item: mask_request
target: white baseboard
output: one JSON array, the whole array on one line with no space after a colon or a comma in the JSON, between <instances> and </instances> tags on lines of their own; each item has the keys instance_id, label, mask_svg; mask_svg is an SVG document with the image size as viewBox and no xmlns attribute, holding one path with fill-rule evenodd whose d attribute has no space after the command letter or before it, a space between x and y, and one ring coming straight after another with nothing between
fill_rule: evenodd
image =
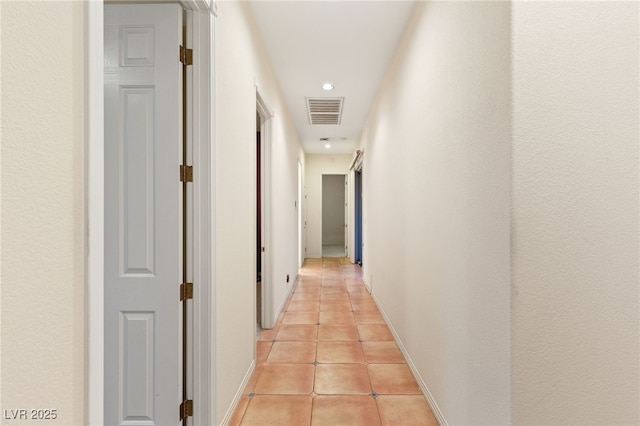
<instances>
[{"instance_id":1,"label":"white baseboard","mask_svg":"<svg viewBox=\"0 0 640 426\"><path fill-rule=\"evenodd\" d=\"M253 360L249 367L249 368L244 377L242 382L233 399L231 404L224 417L220 424L222 426L226 426L229 424L234 413L243 394L243 392L247 385L255 369L257 361Z\"/></svg>"},{"instance_id":2,"label":"white baseboard","mask_svg":"<svg viewBox=\"0 0 640 426\"><path fill-rule=\"evenodd\" d=\"M372 293L372 296L381 314L394 337L396 343L407 361L407 364L418 384L440 426L449 426L435 399L429 390L426 384L417 369L412 359L390 320L386 313L374 295Z\"/></svg>"},{"instance_id":3,"label":"white baseboard","mask_svg":"<svg viewBox=\"0 0 640 426\"><path fill-rule=\"evenodd\" d=\"M224 417L220 426L224 426L228 425L236 409L246 387L255 369L257 361L254 359L245 375L241 384L233 399L231 404ZM276 311L274 322L275 324L287 300L289 295L300 279L300 275L298 273L293 283L288 290Z\"/></svg>"},{"instance_id":4,"label":"white baseboard","mask_svg":"<svg viewBox=\"0 0 640 426\"><path fill-rule=\"evenodd\" d=\"M283 308L291 293L297 284L300 277L300 275L296 273L296 277L292 284L288 287L287 291L281 301L275 312L273 319L273 325L277 324L278 319L281 313Z\"/></svg>"},{"instance_id":5,"label":"white baseboard","mask_svg":"<svg viewBox=\"0 0 640 426\"><path fill-rule=\"evenodd\" d=\"M367 280L363 277L363 282L369 294L373 296L372 293L372 285L371 281ZM379 306L377 302L374 297L375 304ZM387 321L386 316L383 317L385 317L385 321ZM379 309L381 313L383 311Z\"/></svg>"}]
</instances>

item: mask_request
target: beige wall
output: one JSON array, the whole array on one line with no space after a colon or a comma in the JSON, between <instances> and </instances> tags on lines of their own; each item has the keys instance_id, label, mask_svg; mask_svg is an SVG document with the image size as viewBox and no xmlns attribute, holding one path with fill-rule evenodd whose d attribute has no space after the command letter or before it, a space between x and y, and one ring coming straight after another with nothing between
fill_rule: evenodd
<instances>
[{"instance_id":1,"label":"beige wall","mask_svg":"<svg viewBox=\"0 0 640 426\"><path fill-rule=\"evenodd\" d=\"M2 283L1 306L1 409L38 408L59 410L56 424L84 424L85 319L83 307L84 241L83 132L83 4L79 2L15 2L1 1L0 5L2 154L1 161L1 277Z\"/></svg>"},{"instance_id":2,"label":"beige wall","mask_svg":"<svg viewBox=\"0 0 640 426\"><path fill-rule=\"evenodd\" d=\"M363 157L364 247L364 276L376 299L386 314L440 411L442 420L452 425L509 424L511 420L510 317L510 6L500 2L426 2L418 5L368 119L362 138Z\"/></svg>"},{"instance_id":3,"label":"beige wall","mask_svg":"<svg viewBox=\"0 0 640 426\"><path fill-rule=\"evenodd\" d=\"M639 253L638 249L639 191L639 7L637 2L515 2L513 8L513 227L513 329L514 423L535 425L640 424L639 328Z\"/></svg>"},{"instance_id":4,"label":"beige wall","mask_svg":"<svg viewBox=\"0 0 640 426\"><path fill-rule=\"evenodd\" d=\"M269 246L273 260L271 279L271 297L274 312L284 300L295 279L297 272L297 161L304 163L303 154L263 48L256 33L248 6L243 2L220 2L216 27L216 75L215 172L215 242L216 252L214 264L215 281L214 310L216 329L216 424L221 421L230 406L253 359L256 327L255 310L255 262L256 208L255 141L256 81L273 111L271 152L272 170L271 193L273 210L271 216L272 239ZM291 279L286 283L287 273Z\"/></svg>"},{"instance_id":5,"label":"beige wall","mask_svg":"<svg viewBox=\"0 0 640 426\"><path fill-rule=\"evenodd\" d=\"M306 154L305 182L306 206L306 258L318 258L322 257L322 174L343 174L347 175L352 156L343 154L336 155L314 154Z\"/></svg>"}]
</instances>

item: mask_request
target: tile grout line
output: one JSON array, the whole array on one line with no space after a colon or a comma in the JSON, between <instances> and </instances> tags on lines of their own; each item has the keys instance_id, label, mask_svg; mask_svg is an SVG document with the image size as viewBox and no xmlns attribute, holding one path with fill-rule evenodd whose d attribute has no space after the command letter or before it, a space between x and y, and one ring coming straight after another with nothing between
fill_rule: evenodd
<instances>
[{"instance_id":1,"label":"tile grout line","mask_svg":"<svg viewBox=\"0 0 640 426\"><path fill-rule=\"evenodd\" d=\"M369 301L373 301L378 315L382 315L370 293L365 292L368 297L354 297L359 292L354 290L357 284L350 285L354 291L350 291L345 270L345 265L339 262L328 262L324 260L311 266L311 271L318 270L318 272L302 273L286 302L286 307L276 324L277 329L266 353L262 354L260 366L262 367L266 364L272 364L267 362L273 351L278 336L283 330L282 325L304 325L295 323L284 324L284 320L287 314L294 312L289 310L294 299L302 301L308 299L297 299L296 296L303 293L298 293L304 280L304 276L308 276L311 281L315 281L314 277L319 278L319 286L317 296L317 313L318 319L315 324L315 337L312 341L315 345L314 349L313 372L310 397L311 401L311 417L308 421L313 422L313 415L317 400L316 397L322 395L316 393L317 377L317 365L328 364L346 364L363 365L367 372L368 387L372 391L368 395L375 400L376 411L370 413L377 416L378 421L382 424L382 417L379 396L374 388L369 366L371 363L367 361L364 350L364 343L368 342L363 334L366 326L374 326L379 324L372 322L364 322L359 324L356 318L356 313L365 313L369 311L366 306ZM321 344L325 342L320 340L320 332L322 324L320 318L322 312L322 307L332 303L340 304L343 297L325 300L326 296L335 292L324 291L329 288L332 281L337 281L339 290L334 294L344 294L349 304L353 324L358 340L358 347L362 350L363 362L337 362L319 363L319 349ZM408 364L403 355L404 362L378 361L377 364ZM250 400L244 408L241 419L243 421L252 401ZM328 394L324 396L352 396L356 394ZM355 282L353 271L349 271L350 282ZM258 385L259 377L252 381L254 388ZM335 311L329 310L324 312L343 312L339 309ZM299 341L293 335L291 341ZM370 342L379 342L374 337ZM405 394L389 394L395 396L401 396ZM256 372L262 374L263 368ZM332 317L326 313L325 317ZM351 342L350 338L344 342ZM386 343L386 339L379 341ZM415 394L406 394L407 397ZM290 364L288 361L282 364ZM356 310L357 305L361 308ZM337 326L342 325L337 322Z\"/></svg>"}]
</instances>

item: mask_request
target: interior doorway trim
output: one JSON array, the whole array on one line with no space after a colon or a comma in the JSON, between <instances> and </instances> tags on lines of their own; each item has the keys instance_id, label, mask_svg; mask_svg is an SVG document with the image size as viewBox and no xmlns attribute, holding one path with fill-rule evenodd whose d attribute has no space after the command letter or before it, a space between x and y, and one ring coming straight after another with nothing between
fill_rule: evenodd
<instances>
[{"instance_id":1,"label":"interior doorway trim","mask_svg":"<svg viewBox=\"0 0 640 426\"><path fill-rule=\"evenodd\" d=\"M298 251L297 253L298 257L298 268L302 268L304 261L303 238L303 170L302 165L299 158L297 164L297 200L296 204L297 210L297 228L298 233L297 237Z\"/></svg>"},{"instance_id":2,"label":"interior doorway trim","mask_svg":"<svg viewBox=\"0 0 640 426\"><path fill-rule=\"evenodd\" d=\"M215 115L214 100L214 34L216 5L209 0L187 0L180 2L186 10L192 29L186 43L194 52L194 63L192 69L192 86L187 89L193 95L188 107L192 113L188 116L193 140L194 162L194 208L193 212L194 240L194 334L199 342L194 345L194 398L199 401L195 405L193 424L212 424L215 412L213 385L215 381L215 338L212 310L215 288L211 260L215 251L213 233L214 196L212 192L214 175L211 168L214 163L213 143ZM85 262L85 394L85 424L101 426L104 422L104 62L104 27L103 0L86 1L84 11L85 35L85 87L85 173Z\"/></svg>"},{"instance_id":3,"label":"interior doorway trim","mask_svg":"<svg viewBox=\"0 0 640 426\"><path fill-rule=\"evenodd\" d=\"M271 252L272 248L271 241L271 159L272 120L271 119L274 115L273 111L269 106L263 93L256 82L256 110L260 116L261 154L262 158L256 161L261 161L262 187L264 191L262 195L262 244L264 248L261 266L262 317L261 322L263 328L272 328L275 324L273 304L273 296L270 285L272 281L271 276L271 258L272 260Z\"/></svg>"},{"instance_id":4,"label":"interior doorway trim","mask_svg":"<svg viewBox=\"0 0 640 426\"><path fill-rule=\"evenodd\" d=\"M349 205L349 220L351 232L349 234L348 256L351 262L352 263L356 263L356 236L355 236L357 224L356 219L356 173L362 171L363 155L363 150L357 150L355 156L351 162L349 168L349 179L350 183L349 188L349 200L354 200Z\"/></svg>"},{"instance_id":5,"label":"interior doorway trim","mask_svg":"<svg viewBox=\"0 0 640 426\"><path fill-rule=\"evenodd\" d=\"M344 207L342 208L344 220L343 239L343 254L338 257L347 257L348 253L350 230L349 202L350 198L347 198L350 196L349 173L329 172L323 172L321 175L320 211L321 216L320 223L320 249L321 257L334 257L332 256L328 256L325 252L325 238L324 234L325 222L324 208L325 202L325 177L342 177L344 182L342 188Z\"/></svg>"}]
</instances>

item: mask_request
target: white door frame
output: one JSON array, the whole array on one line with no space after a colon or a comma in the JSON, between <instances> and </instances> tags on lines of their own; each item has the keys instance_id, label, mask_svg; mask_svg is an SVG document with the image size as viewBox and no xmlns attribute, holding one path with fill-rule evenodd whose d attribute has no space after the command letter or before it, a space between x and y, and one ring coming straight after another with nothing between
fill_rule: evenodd
<instances>
[{"instance_id":1,"label":"white door frame","mask_svg":"<svg viewBox=\"0 0 640 426\"><path fill-rule=\"evenodd\" d=\"M261 271L262 311L261 323L263 328L271 329L275 325L273 293L271 286L271 236L271 140L271 134L273 111L269 106L262 91L256 83L256 110L260 116L261 152L261 158L256 159L261 162L261 185L264 190L261 199L262 204L261 208L262 220L262 245L265 249L262 254ZM255 189L260 192L260 187Z\"/></svg>"},{"instance_id":2,"label":"white door frame","mask_svg":"<svg viewBox=\"0 0 640 426\"><path fill-rule=\"evenodd\" d=\"M302 233L303 227L303 217L302 213L303 193L303 182L302 165L299 159L297 165L297 201L298 239L298 268L301 268L304 262L303 245L303 237Z\"/></svg>"},{"instance_id":3,"label":"white door frame","mask_svg":"<svg viewBox=\"0 0 640 426\"><path fill-rule=\"evenodd\" d=\"M209 0L182 0L181 4L188 12L187 18L191 29L186 41L187 46L193 49L194 64L189 70L192 82L188 88L191 100L188 106L188 124L193 145L194 162L193 205L193 247L194 271L193 335L194 347L192 368L195 373L193 387L194 411L193 424L210 425L215 417L216 410L212 387L215 382L215 339L212 310L215 288L212 259L215 252L213 233L214 225L213 217L215 198L212 192L214 176L212 172L215 112L214 95L214 36L216 5ZM90 0L85 3L84 19L85 23L85 171L86 211L85 320L85 364L86 390L85 395L86 423L90 425L104 424L104 89L103 0Z\"/></svg>"}]
</instances>

